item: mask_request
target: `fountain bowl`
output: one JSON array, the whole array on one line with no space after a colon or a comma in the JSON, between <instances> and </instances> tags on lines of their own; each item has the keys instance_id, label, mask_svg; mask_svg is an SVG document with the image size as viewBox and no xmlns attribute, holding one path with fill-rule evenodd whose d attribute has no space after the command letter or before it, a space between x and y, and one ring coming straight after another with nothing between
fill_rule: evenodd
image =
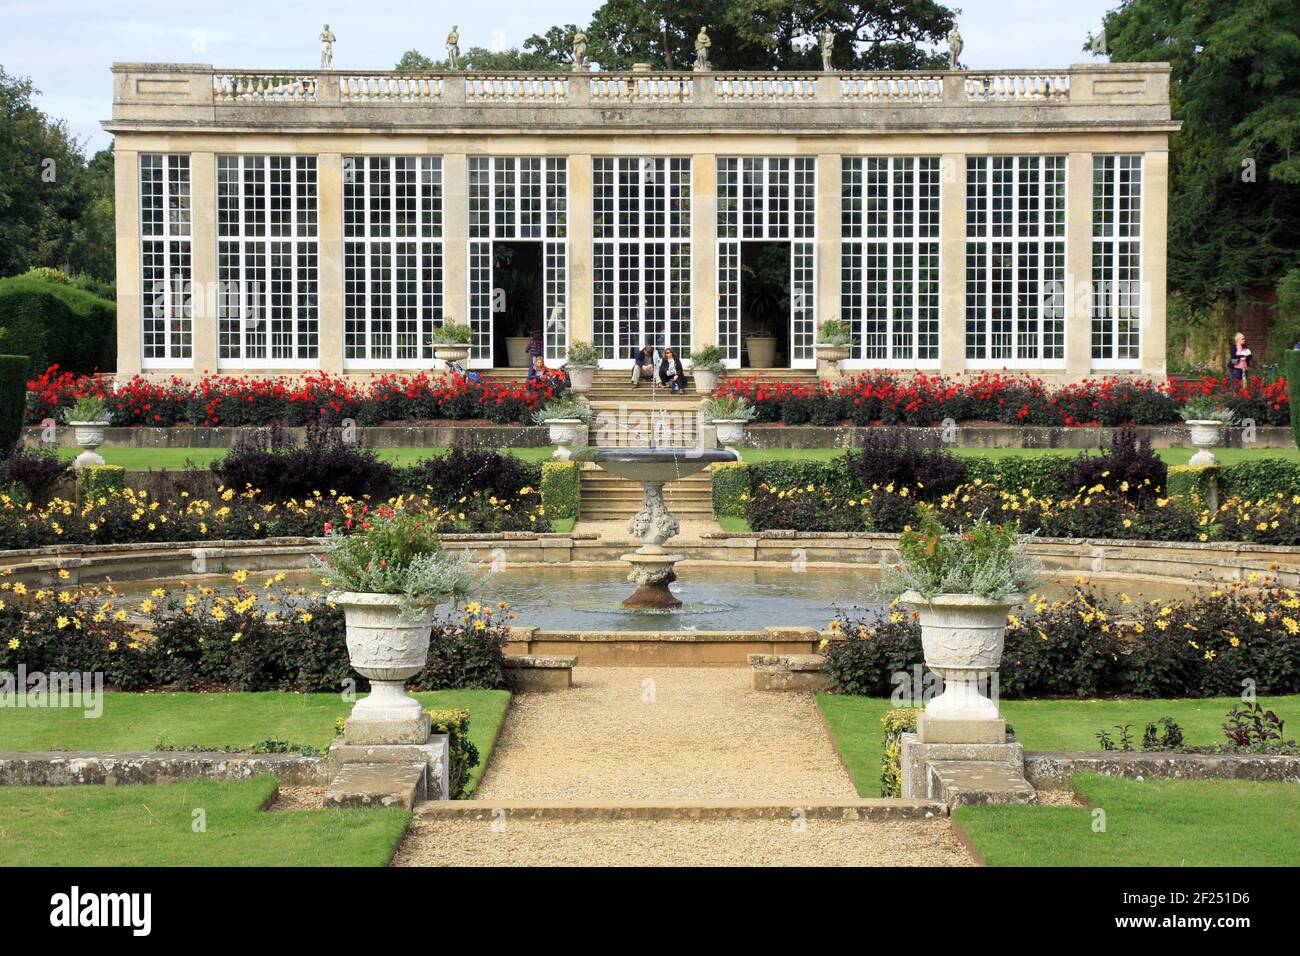
<instances>
[{"instance_id":1,"label":"fountain bowl","mask_svg":"<svg viewBox=\"0 0 1300 956\"><path fill-rule=\"evenodd\" d=\"M739 456L734 452L725 450L688 448L645 448L595 449L583 452L574 457L600 465L603 470L625 479L662 484L689 476L712 464L738 461Z\"/></svg>"},{"instance_id":2,"label":"fountain bowl","mask_svg":"<svg viewBox=\"0 0 1300 956\"><path fill-rule=\"evenodd\" d=\"M734 451L692 448L647 448L597 449L580 453L579 458L594 463L607 472L621 478L641 482L643 490L642 508L628 522L628 532L643 542L635 552L622 556L622 561L631 567L627 579L637 585L635 592L622 603L625 608L637 610L669 610L679 608L682 602L667 587L676 579L674 566L684 556L666 552L662 545L679 531L679 524L669 511L663 497L663 484L694 474L715 463L736 462L739 457Z\"/></svg>"}]
</instances>

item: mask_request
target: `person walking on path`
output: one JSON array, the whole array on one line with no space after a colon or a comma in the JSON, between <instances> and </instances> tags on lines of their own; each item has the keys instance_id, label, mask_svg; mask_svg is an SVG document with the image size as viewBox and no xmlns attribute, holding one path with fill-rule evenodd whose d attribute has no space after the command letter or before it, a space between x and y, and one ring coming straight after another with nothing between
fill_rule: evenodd
<instances>
[{"instance_id":1,"label":"person walking on path","mask_svg":"<svg viewBox=\"0 0 1300 956\"><path fill-rule=\"evenodd\" d=\"M1247 375L1252 359L1252 351L1247 347L1245 334L1239 331L1235 336L1230 350L1229 371L1232 378L1238 387L1245 387L1247 383Z\"/></svg>"}]
</instances>

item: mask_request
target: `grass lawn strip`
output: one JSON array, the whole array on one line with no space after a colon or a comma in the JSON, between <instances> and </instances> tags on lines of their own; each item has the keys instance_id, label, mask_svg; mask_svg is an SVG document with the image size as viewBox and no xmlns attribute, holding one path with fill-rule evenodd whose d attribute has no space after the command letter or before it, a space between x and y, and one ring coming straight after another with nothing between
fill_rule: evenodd
<instances>
[{"instance_id":1,"label":"grass lawn strip","mask_svg":"<svg viewBox=\"0 0 1300 956\"><path fill-rule=\"evenodd\" d=\"M277 787L274 777L262 776L249 781L227 782L196 780L165 786L82 787L0 787L0 865L7 866L385 866L410 821L410 812L400 808L332 810L269 813L261 810Z\"/></svg>"},{"instance_id":2,"label":"grass lawn strip","mask_svg":"<svg viewBox=\"0 0 1300 956\"><path fill-rule=\"evenodd\" d=\"M335 719L348 715L353 704L334 694L252 693L137 693L105 692L102 717L88 720L80 709L61 708L37 709L0 708L0 746L7 750L146 751L160 747L246 748L267 738L326 749L334 737ZM428 709L464 708L470 710L470 738L480 752L480 764L472 770L466 794L472 793L481 778L511 695L505 690L452 690L412 694Z\"/></svg>"},{"instance_id":3,"label":"grass lawn strip","mask_svg":"<svg viewBox=\"0 0 1300 956\"><path fill-rule=\"evenodd\" d=\"M952 815L991 866L1293 866L1300 852L1300 796L1296 784L1229 780L1134 780L1078 773L1071 778L1073 787L1090 805L1074 807L1001 806L958 807Z\"/></svg>"},{"instance_id":4,"label":"grass lawn strip","mask_svg":"<svg viewBox=\"0 0 1300 956\"><path fill-rule=\"evenodd\" d=\"M1206 745L1225 741L1220 725L1238 698L1207 698L1203 699L1047 700L1001 700L998 706L1026 750L1047 751L1066 750L1100 752L1095 733L1104 729L1116 737L1115 724L1130 724L1135 741L1140 741L1145 724L1169 715L1183 727L1187 745ZM885 699L818 693L817 702L858 791L863 797L879 797L883 734L880 718L892 705ZM1262 706L1278 711L1284 719L1300 712L1300 695L1259 698ZM1300 790L1292 790L1292 798L1300 805Z\"/></svg>"}]
</instances>

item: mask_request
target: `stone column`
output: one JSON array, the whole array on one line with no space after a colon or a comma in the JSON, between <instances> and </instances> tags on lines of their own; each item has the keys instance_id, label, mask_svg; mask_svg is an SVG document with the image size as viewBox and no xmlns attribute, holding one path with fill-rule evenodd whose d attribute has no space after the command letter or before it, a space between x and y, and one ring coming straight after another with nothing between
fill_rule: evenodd
<instances>
[{"instance_id":1,"label":"stone column","mask_svg":"<svg viewBox=\"0 0 1300 956\"><path fill-rule=\"evenodd\" d=\"M443 156L443 310L444 321L465 324L469 322L468 265L468 161L465 153L448 153ZM463 94L463 79L460 88Z\"/></svg>"},{"instance_id":2,"label":"stone column","mask_svg":"<svg viewBox=\"0 0 1300 956\"><path fill-rule=\"evenodd\" d=\"M196 372L216 371L217 366L217 324L216 307L218 293L215 153L205 152L190 154L192 317L193 367Z\"/></svg>"},{"instance_id":3,"label":"stone column","mask_svg":"<svg viewBox=\"0 0 1300 956\"><path fill-rule=\"evenodd\" d=\"M816 321L818 325L827 320L841 318L840 290L842 219L841 215L842 193L842 162L839 154L819 154L817 162L817 181L815 214L816 242ZM827 79L838 81L833 77L821 77Z\"/></svg>"},{"instance_id":4,"label":"stone column","mask_svg":"<svg viewBox=\"0 0 1300 956\"><path fill-rule=\"evenodd\" d=\"M591 154L576 154L568 156L568 192L567 196L568 248L569 273L568 278L568 342L578 340L591 343L593 335L593 288L592 267L593 207L593 163ZM586 77L574 79L575 84L586 90L589 85Z\"/></svg>"},{"instance_id":5,"label":"stone column","mask_svg":"<svg viewBox=\"0 0 1300 956\"><path fill-rule=\"evenodd\" d=\"M120 380L139 373L141 367L140 244L139 179L139 155L136 151L122 149L119 144L115 149L115 190L117 341L116 373Z\"/></svg>"},{"instance_id":6,"label":"stone column","mask_svg":"<svg viewBox=\"0 0 1300 956\"><path fill-rule=\"evenodd\" d=\"M691 199L691 235L692 239L691 288L692 330L691 339L692 349L717 344L717 305L716 301L717 261L717 158L715 154L695 154L692 158ZM702 80L698 75L695 79L698 88ZM711 77L707 88L712 92Z\"/></svg>"},{"instance_id":7,"label":"stone column","mask_svg":"<svg viewBox=\"0 0 1300 956\"><path fill-rule=\"evenodd\" d=\"M940 370L945 375L959 374L965 367L965 327L966 155L958 153L947 153L940 157L940 334L939 348ZM945 76L945 91L949 84Z\"/></svg>"},{"instance_id":8,"label":"stone column","mask_svg":"<svg viewBox=\"0 0 1300 956\"><path fill-rule=\"evenodd\" d=\"M1065 320L1066 369L1068 381L1076 381L1087 377L1091 369L1091 306L1090 293L1092 261L1092 153L1072 151L1067 157L1066 182L1066 297Z\"/></svg>"},{"instance_id":9,"label":"stone column","mask_svg":"<svg viewBox=\"0 0 1300 956\"><path fill-rule=\"evenodd\" d=\"M1169 153L1163 150L1146 152L1143 159L1142 200L1143 217L1142 230L1142 287L1140 340L1142 372L1161 378L1166 374L1167 346L1167 248Z\"/></svg>"},{"instance_id":10,"label":"stone column","mask_svg":"<svg viewBox=\"0 0 1300 956\"><path fill-rule=\"evenodd\" d=\"M342 156L338 153L321 153L317 157L318 179L318 250L319 272L318 276L319 368L325 371L338 372L343 371L343 253L342 246L343 220L342 216L343 172Z\"/></svg>"}]
</instances>

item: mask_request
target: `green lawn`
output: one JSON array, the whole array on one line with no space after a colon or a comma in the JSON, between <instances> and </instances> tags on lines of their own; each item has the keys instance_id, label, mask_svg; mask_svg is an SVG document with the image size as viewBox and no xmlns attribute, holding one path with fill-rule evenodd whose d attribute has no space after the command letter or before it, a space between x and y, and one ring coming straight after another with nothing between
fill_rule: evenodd
<instances>
[{"instance_id":1,"label":"green lawn","mask_svg":"<svg viewBox=\"0 0 1300 956\"><path fill-rule=\"evenodd\" d=\"M5 750L150 750L160 745L176 747L247 747L266 738L326 748L335 736L334 720L349 713L352 705L336 694L250 693L135 693L105 692L102 717L88 720L81 710L0 708L0 741ZM480 764L472 771L465 795L472 794L486 767L497 732L509 704L510 692L502 690L455 690L413 694L428 708L464 708L470 710L470 738L480 752Z\"/></svg>"},{"instance_id":2,"label":"green lawn","mask_svg":"<svg viewBox=\"0 0 1300 956\"><path fill-rule=\"evenodd\" d=\"M187 781L166 786L80 787L0 787L0 866L385 866L405 830L411 813L401 808L268 812L260 810L277 786L274 777L265 776L241 782Z\"/></svg>"},{"instance_id":3,"label":"green lawn","mask_svg":"<svg viewBox=\"0 0 1300 956\"><path fill-rule=\"evenodd\" d=\"M1145 725L1167 715L1182 725L1188 745L1201 745L1222 742L1224 738L1219 724L1238 698L1211 698L1194 700L1001 700L998 706L1020 742L1029 750L1100 750L1095 734L1104 729L1116 737L1115 724L1130 724L1137 747ZM879 719L892 705L884 699L818 693L817 702L858 791L863 796L880 796L879 778L882 755L883 730ZM1260 698L1260 704L1277 712L1288 722L1300 715L1300 696Z\"/></svg>"},{"instance_id":4,"label":"green lawn","mask_svg":"<svg viewBox=\"0 0 1300 956\"><path fill-rule=\"evenodd\" d=\"M1293 866L1300 855L1300 805L1295 784L1224 780L1133 780L1078 773L1071 784L1091 804L1087 807L986 806L957 808L953 815L991 866Z\"/></svg>"}]
</instances>

